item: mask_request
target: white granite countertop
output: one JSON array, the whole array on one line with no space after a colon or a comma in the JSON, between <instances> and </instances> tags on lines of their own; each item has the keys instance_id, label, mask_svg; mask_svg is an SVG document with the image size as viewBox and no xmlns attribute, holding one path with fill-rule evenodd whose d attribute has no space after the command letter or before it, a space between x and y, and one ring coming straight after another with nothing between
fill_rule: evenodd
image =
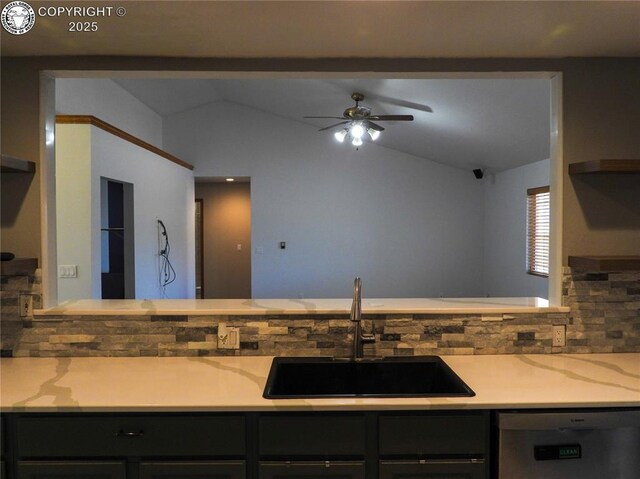
<instances>
[{"instance_id":1,"label":"white granite countertop","mask_svg":"<svg viewBox=\"0 0 640 479\"><path fill-rule=\"evenodd\" d=\"M3 412L43 412L66 411L91 412L153 412L321 410L457 409L548 408L587 407L640 407L640 353L621 353L617 354L551 355L442 356L444 360L476 393L476 397L438 398L297 399L266 400L262 396L272 357L120 358L8 358L0 360L0 405Z\"/></svg>"},{"instance_id":2,"label":"white granite countertop","mask_svg":"<svg viewBox=\"0 0 640 479\"><path fill-rule=\"evenodd\" d=\"M54 307L34 311L34 316L61 315L248 315L283 314L348 314L351 308L352 298L340 298L336 299L179 299L127 300L82 300L68 301ZM512 297L508 298L366 298L362 300L363 314L471 314L540 313L569 312L568 307L550 305L547 300L535 297Z\"/></svg>"}]
</instances>

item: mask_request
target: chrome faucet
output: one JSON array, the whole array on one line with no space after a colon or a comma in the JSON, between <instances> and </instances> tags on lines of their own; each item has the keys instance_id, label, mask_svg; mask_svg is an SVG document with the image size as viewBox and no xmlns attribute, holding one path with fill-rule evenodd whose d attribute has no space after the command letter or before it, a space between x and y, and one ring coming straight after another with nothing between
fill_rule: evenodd
<instances>
[{"instance_id":1,"label":"chrome faucet","mask_svg":"<svg viewBox=\"0 0 640 479\"><path fill-rule=\"evenodd\" d=\"M353 295L353 299L350 316L350 320L355 323L353 342L353 355L352 357L354 361L363 358L363 347L364 343L371 343L375 342L375 334L363 334L361 326L362 315L361 298L361 279L357 276L354 281ZM375 333L375 324L373 327L373 333Z\"/></svg>"}]
</instances>

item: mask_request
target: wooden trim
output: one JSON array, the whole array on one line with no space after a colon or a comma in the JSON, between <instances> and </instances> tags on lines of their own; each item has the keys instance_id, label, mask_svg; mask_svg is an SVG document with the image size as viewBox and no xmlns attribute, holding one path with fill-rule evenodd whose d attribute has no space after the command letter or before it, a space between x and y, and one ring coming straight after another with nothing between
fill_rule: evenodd
<instances>
[{"instance_id":1,"label":"wooden trim","mask_svg":"<svg viewBox=\"0 0 640 479\"><path fill-rule=\"evenodd\" d=\"M569 164L569 175L583 174L604 173L623 173L627 174L636 173L636 174L640 173L640 159L602 159L598 160Z\"/></svg>"},{"instance_id":2,"label":"wooden trim","mask_svg":"<svg viewBox=\"0 0 640 479\"><path fill-rule=\"evenodd\" d=\"M568 265L573 268L586 271L640 271L640 256L568 256Z\"/></svg>"},{"instance_id":3,"label":"wooden trim","mask_svg":"<svg viewBox=\"0 0 640 479\"><path fill-rule=\"evenodd\" d=\"M193 170L194 166L136 137L118 128L91 115L56 115L56 124L89 124L97 127L113 135L147 150L170 161L190 170Z\"/></svg>"},{"instance_id":4,"label":"wooden trim","mask_svg":"<svg viewBox=\"0 0 640 479\"><path fill-rule=\"evenodd\" d=\"M551 191L549 186L541 186L543 187L539 187L527 189L527 196L530 196L543 193L547 193Z\"/></svg>"}]
</instances>

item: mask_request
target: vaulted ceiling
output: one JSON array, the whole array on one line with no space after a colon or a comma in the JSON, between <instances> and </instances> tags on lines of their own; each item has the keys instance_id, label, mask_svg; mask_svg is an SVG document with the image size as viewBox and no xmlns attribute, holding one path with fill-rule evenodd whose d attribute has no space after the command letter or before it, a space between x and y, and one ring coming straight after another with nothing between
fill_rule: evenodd
<instances>
[{"instance_id":1,"label":"vaulted ceiling","mask_svg":"<svg viewBox=\"0 0 640 479\"><path fill-rule=\"evenodd\" d=\"M351 93L357 90L365 95L363 105L371 107L374 114L405 114L414 116L414 122L379 122L385 129L376 144L452 166L471 169L481 167L498 171L549 158L550 120L550 81L546 79L470 79L382 79L361 78L357 79L116 79L117 83L163 117L218 101L226 101L241 104L279 117L321 128L340 121L329 119L305 119L304 116L341 116L344 109L353 105ZM327 142L334 141L331 130L316 133L326 137Z\"/></svg>"}]
</instances>

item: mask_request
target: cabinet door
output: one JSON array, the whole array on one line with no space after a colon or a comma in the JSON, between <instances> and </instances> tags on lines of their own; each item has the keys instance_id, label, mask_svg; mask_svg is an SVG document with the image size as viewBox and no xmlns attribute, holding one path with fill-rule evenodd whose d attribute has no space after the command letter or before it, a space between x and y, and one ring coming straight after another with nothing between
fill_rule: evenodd
<instances>
[{"instance_id":1,"label":"cabinet door","mask_svg":"<svg viewBox=\"0 0 640 479\"><path fill-rule=\"evenodd\" d=\"M328 461L324 462L290 461L283 461L281 462L261 462L259 468L259 479L279 479L284 478L307 479L315 479L319 477L337 479L365 479L365 469L363 461Z\"/></svg>"},{"instance_id":2,"label":"cabinet door","mask_svg":"<svg viewBox=\"0 0 640 479\"><path fill-rule=\"evenodd\" d=\"M230 461L202 462L156 462L142 463L140 466L140 479L244 479L246 468L244 461Z\"/></svg>"},{"instance_id":3,"label":"cabinet door","mask_svg":"<svg viewBox=\"0 0 640 479\"><path fill-rule=\"evenodd\" d=\"M18 450L21 457L63 458L139 457L187 457L210 456L240 457L245 455L245 421L243 415L224 415L187 417L179 416L150 416L140 415L118 416L85 416L20 417L17 423ZM215 431L225 431L218 435Z\"/></svg>"},{"instance_id":4,"label":"cabinet door","mask_svg":"<svg viewBox=\"0 0 640 479\"><path fill-rule=\"evenodd\" d=\"M291 415L263 415L259 420L259 452L261 457L278 458L292 458L297 456L330 458L339 458L340 456L363 457L365 452L366 436L366 428L364 415L358 414L293 414Z\"/></svg>"},{"instance_id":5,"label":"cabinet door","mask_svg":"<svg viewBox=\"0 0 640 479\"><path fill-rule=\"evenodd\" d=\"M398 415L381 415L379 419L379 447L380 455L384 457L394 456L417 457L454 457L458 455L486 457L487 442L489 426L488 416L480 412L460 413L451 413L440 412L431 414L417 415L410 414Z\"/></svg>"},{"instance_id":6,"label":"cabinet door","mask_svg":"<svg viewBox=\"0 0 640 479\"><path fill-rule=\"evenodd\" d=\"M380 461L380 468L379 479L485 479L485 465L483 461L453 460L435 460L433 461Z\"/></svg>"},{"instance_id":7,"label":"cabinet door","mask_svg":"<svg viewBox=\"0 0 640 479\"><path fill-rule=\"evenodd\" d=\"M69 461L22 461L18 463L17 479L125 479L125 466L124 462L91 462Z\"/></svg>"}]
</instances>

